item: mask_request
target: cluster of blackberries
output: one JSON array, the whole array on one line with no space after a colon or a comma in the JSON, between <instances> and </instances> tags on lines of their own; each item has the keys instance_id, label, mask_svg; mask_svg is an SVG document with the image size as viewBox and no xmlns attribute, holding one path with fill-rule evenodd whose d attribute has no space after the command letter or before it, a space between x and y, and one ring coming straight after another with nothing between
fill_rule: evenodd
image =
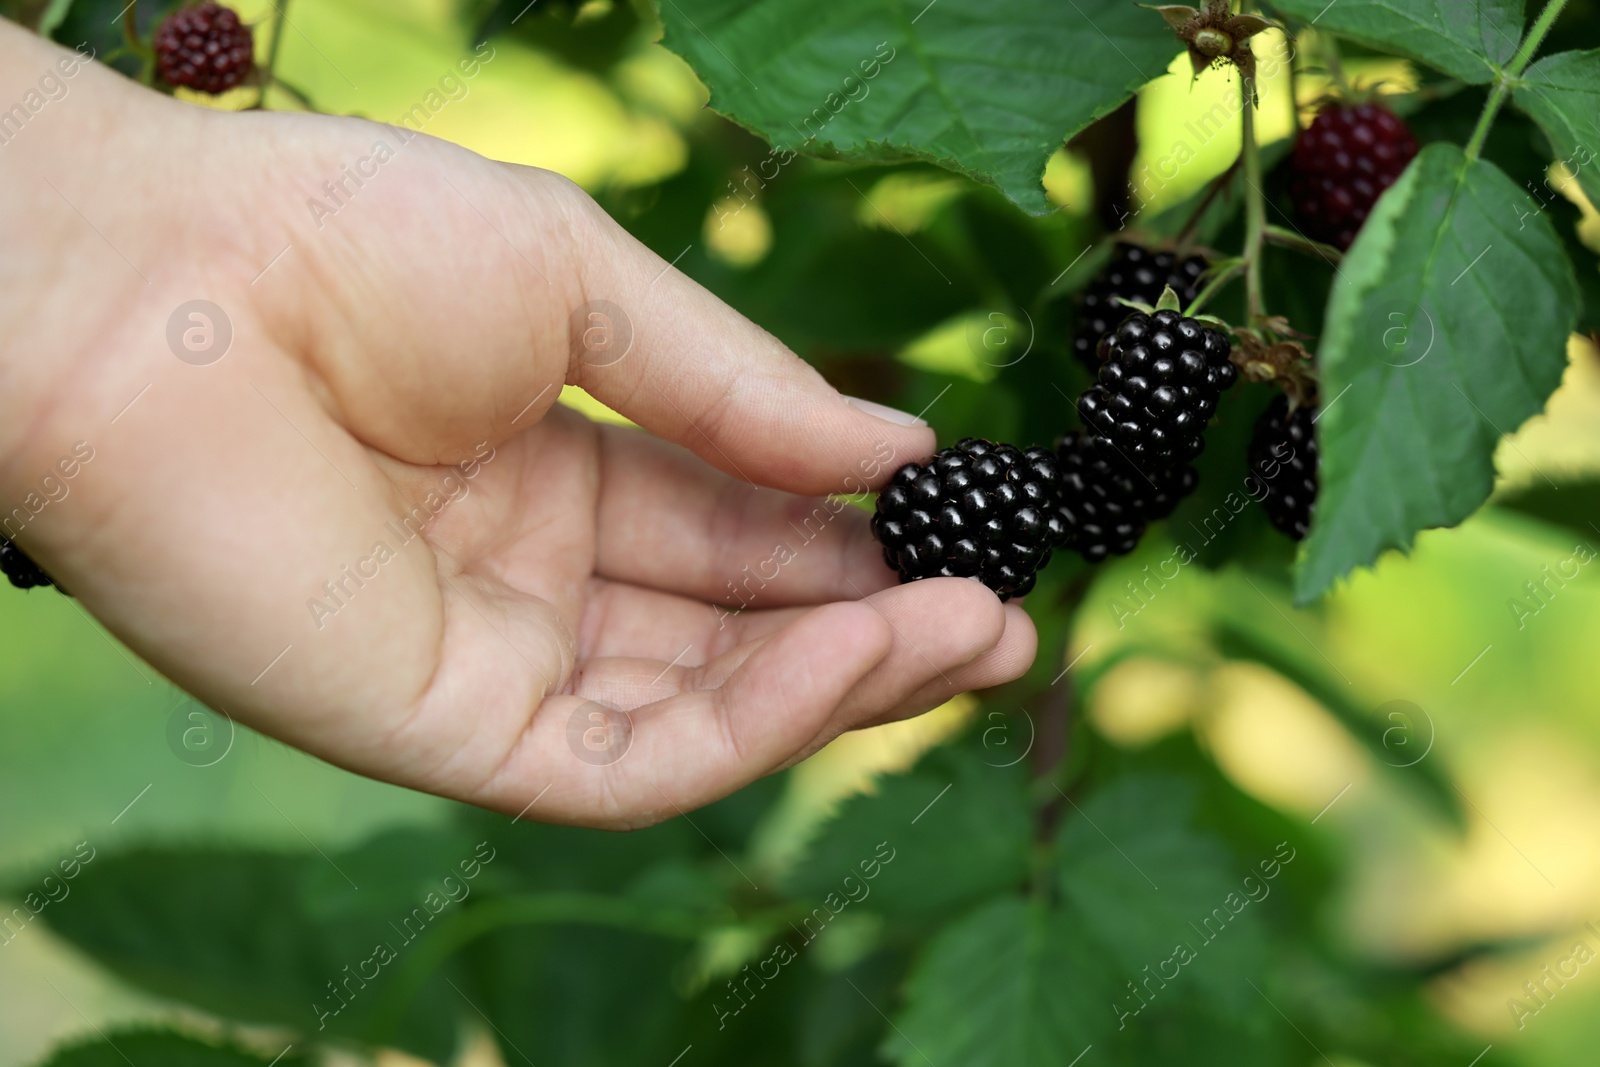
<instances>
[{"instance_id":1,"label":"cluster of blackberries","mask_svg":"<svg viewBox=\"0 0 1600 1067\"><path fill-rule=\"evenodd\" d=\"M1318 448L1314 434L1316 404L1302 404L1291 409L1288 396L1280 393L1254 425L1248 456L1250 470L1268 490L1262 503L1271 524L1298 542L1307 535L1318 488Z\"/></svg>"},{"instance_id":2,"label":"cluster of blackberries","mask_svg":"<svg viewBox=\"0 0 1600 1067\"><path fill-rule=\"evenodd\" d=\"M1197 457L1204 448L1203 434L1222 391L1235 383L1238 369L1230 362L1231 344L1225 333L1171 310L1159 310L1151 314L1133 313L1100 341L1101 366L1096 384L1079 398L1077 406L1085 427L1131 466L1146 472L1160 471Z\"/></svg>"},{"instance_id":3,"label":"cluster of blackberries","mask_svg":"<svg viewBox=\"0 0 1600 1067\"><path fill-rule=\"evenodd\" d=\"M884 558L904 582L931 577L973 577L1005 599L1026 595L1033 587L1037 571L1049 561L1052 544L1059 542L1059 473L1054 453L1043 447L1023 448L970 438L941 451L925 464L909 463L899 468L880 497L871 528L884 548Z\"/></svg>"},{"instance_id":4,"label":"cluster of blackberries","mask_svg":"<svg viewBox=\"0 0 1600 1067\"><path fill-rule=\"evenodd\" d=\"M158 71L167 85L187 87L210 94L220 94L243 83L254 69L254 44L252 32L233 10L213 1L175 11L158 27L152 42Z\"/></svg>"},{"instance_id":5,"label":"cluster of blackberries","mask_svg":"<svg viewBox=\"0 0 1600 1067\"><path fill-rule=\"evenodd\" d=\"M1404 122L1387 109L1368 103L1334 106L1324 108L1298 138L1289 161L1289 189L1298 224L1307 236L1347 250L1382 192L1392 185L1418 153L1418 142Z\"/></svg>"},{"instance_id":6,"label":"cluster of blackberries","mask_svg":"<svg viewBox=\"0 0 1600 1067\"><path fill-rule=\"evenodd\" d=\"M1109 262L1100 276L1085 289L1079 303L1076 331L1072 343L1074 355L1091 374L1097 373L1099 362L1098 343L1130 310L1121 300L1154 306L1166 288L1172 288L1184 306L1198 295L1200 279L1209 264L1202 256L1193 255L1180 259L1172 252L1149 249L1130 242L1117 242Z\"/></svg>"},{"instance_id":7,"label":"cluster of blackberries","mask_svg":"<svg viewBox=\"0 0 1600 1067\"><path fill-rule=\"evenodd\" d=\"M53 581L28 555L7 538L0 536L0 571L13 586L22 589L53 586Z\"/></svg>"}]
</instances>

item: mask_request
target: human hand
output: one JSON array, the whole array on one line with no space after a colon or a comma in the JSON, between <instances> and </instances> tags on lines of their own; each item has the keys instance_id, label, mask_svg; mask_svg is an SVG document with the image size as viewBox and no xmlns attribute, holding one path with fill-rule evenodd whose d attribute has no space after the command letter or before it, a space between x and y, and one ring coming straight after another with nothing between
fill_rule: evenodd
<instances>
[{"instance_id":1,"label":"human hand","mask_svg":"<svg viewBox=\"0 0 1600 1067\"><path fill-rule=\"evenodd\" d=\"M859 511L815 495L866 491L933 450L933 432L912 419L847 402L792 353L630 237L573 184L549 172L493 162L442 141L355 119L194 109L81 61L68 86L0 148L0 223L9 245L0 282L0 495L17 541L128 645L182 687L239 721L336 764L384 780L544 821L627 829L685 812L813 752L842 731L920 713L956 693L1017 678L1034 657L1035 633L1024 612L964 578L895 586ZM68 54L0 20L0 104L21 98ZM563 383L582 387L643 429L600 426L555 403Z\"/></svg>"}]
</instances>

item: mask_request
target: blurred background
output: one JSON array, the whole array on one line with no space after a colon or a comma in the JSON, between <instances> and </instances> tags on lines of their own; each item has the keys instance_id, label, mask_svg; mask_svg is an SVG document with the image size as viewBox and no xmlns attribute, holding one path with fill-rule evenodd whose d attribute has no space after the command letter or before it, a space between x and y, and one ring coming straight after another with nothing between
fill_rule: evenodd
<instances>
[{"instance_id":1,"label":"blurred background","mask_svg":"<svg viewBox=\"0 0 1600 1067\"><path fill-rule=\"evenodd\" d=\"M1425 533L1410 556L1391 555L1308 612L1290 608L1282 573L1289 549L1185 573L1142 604L1125 584L1171 554L1173 533L1156 529L1137 553L1098 574L1067 646L1080 672L1103 668L1083 710L1107 743L1134 751L1189 732L1237 787L1320 834L1336 871L1336 891L1315 921L1346 954L1419 973L1431 1004L1470 1034L1532 1066L1590 1063L1600 1035L1600 965L1588 966L1540 1001L1523 985L1566 957L1600 912L1600 716L1594 650L1600 642L1600 561L1531 598L1529 588L1585 546L1592 561L1600 532L1600 351L1574 337L1566 379L1547 409L1501 446L1496 502L1458 529ZM969 431L1008 437L1040 421L1006 381L1022 372L1071 375L1062 323L1050 316L1077 276L1071 266L1100 230L1088 161L1063 150L1045 178L1057 214L1035 223L959 177L925 167L863 168L804 161L754 196L734 184L741 167L764 158L766 148L705 108L706 91L630 6L595 0L547 15L546 1L512 32L493 36L494 57L426 129L493 158L555 169L580 183L659 252L785 339L846 391L910 407L952 386L930 417L945 441ZM7 886L87 846L106 855L146 842L345 849L386 828L443 826L453 805L350 775L205 712L113 640L72 601L53 592L0 592L0 857ZM468 51L492 5L445 0L292 0L268 105L399 121ZM181 1018L193 1011L133 990L35 922L0 948L0 1067L38 1063L61 1040L130 1021ZM781 780L782 798L749 846L758 863L778 869L826 812L973 716L976 702L966 697L921 720L848 736ZM1186 201L1234 158L1236 129L1198 137L1193 122L1228 88L1225 76L1191 81L1179 67L1143 92L1137 117L1136 208L1143 219ZM1294 628L1366 727L1259 663L1146 655L1142 648L1185 646L1207 618L1241 610ZM1405 770L1444 767L1465 823L1459 832L1418 799ZM975 354L970 332L993 322L1038 345L1024 362L1002 367ZM1266 81L1262 141L1286 138L1292 118L1284 82ZM1400 93L1412 77L1402 62L1353 58L1352 72ZM275 5L248 0L238 5L266 48ZM1017 289L1052 290L1016 275L1031 270L1057 288L1042 305L1013 299ZM500 1054L483 1039L465 1062L492 1065ZM572 389L565 400L602 418L615 418ZM1321 87L1305 77L1297 106L1309 107ZM240 89L221 106L250 105L256 90ZM1019 323L1017 306L1044 306L1040 319ZM1588 240L1600 227L1582 204ZM1261 38L1258 55L1283 46Z\"/></svg>"}]
</instances>

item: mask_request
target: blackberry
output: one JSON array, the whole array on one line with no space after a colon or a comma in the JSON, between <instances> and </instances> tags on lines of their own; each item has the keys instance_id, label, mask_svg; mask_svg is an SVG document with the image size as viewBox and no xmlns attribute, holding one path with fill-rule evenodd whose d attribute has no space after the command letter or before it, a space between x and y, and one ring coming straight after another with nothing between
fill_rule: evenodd
<instances>
[{"instance_id":1,"label":"blackberry","mask_svg":"<svg viewBox=\"0 0 1600 1067\"><path fill-rule=\"evenodd\" d=\"M1025 595L1033 588L1037 571L1049 562L1052 544L1062 536L1056 511L1059 475L1055 453L1044 447L1022 448L969 438L937 453L925 464L902 465L879 496L871 530L883 547L885 562L899 573L902 583L930 577L969 577L979 580L1004 600Z\"/></svg>"},{"instance_id":2,"label":"blackberry","mask_svg":"<svg viewBox=\"0 0 1600 1067\"><path fill-rule=\"evenodd\" d=\"M254 70L254 49L252 32L232 9L212 1L175 11L160 25L154 36L153 45L160 75L167 84L195 89L210 94L220 94L241 84Z\"/></svg>"},{"instance_id":3,"label":"blackberry","mask_svg":"<svg viewBox=\"0 0 1600 1067\"><path fill-rule=\"evenodd\" d=\"M1405 123L1391 112L1373 104L1325 107L1298 137L1289 162L1289 190L1299 226L1307 236L1347 250L1382 192L1394 183L1418 151L1417 141Z\"/></svg>"},{"instance_id":4,"label":"blackberry","mask_svg":"<svg viewBox=\"0 0 1600 1067\"><path fill-rule=\"evenodd\" d=\"M1315 404L1303 404L1290 411L1288 397L1280 393L1256 422L1248 451L1248 463L1253 474L1261 480L1268 491L1262 502L1268 518L1275 527L1296 541L1303 539L1308 532L1318 488L1318 448L1314 433Z\"/></svg>"},{"instance_id":5,"label":"blackberry","mask_svg":"<svg viewBox=\"0 0 1600 1067\"><path fill-rule=\"evenodd\" d=\"M1077 329L1073 339L1073 354L1092 375L1099 368L1097 346L1101 337L1112 329L1131 309L1117 302L1117 297L1154 306L1169 285L1185 306L1193 300L1199 291L1199 279L1209 264L1202 256L1190 256L1180 261L1172 252L1155 251L1127 242L1117 242L1110 262L1099 277L1083 292L1079 305Z\"/></svg>"},{"instance_id":6,"label":"blackberry","mask_svg":"<svg viewBox=\"0 0 1600 1067\"><path fill-rule=\"evenodd\" d=\"M1225 334L1169 309L1149 314L1133 313L1099 342L1102 359L1097 384L1079 398L1077 407L1086 429L1109 445L1125 462L1148 476L1197 457L1204 448L1202 433L1215 410L1220 393L1235 382L1238 372L1230 360L1231 346Z\"/></svg>"},{"instance_id":7,"label":"blackberry","mask_svg":"<svg viewBox=\"0 0 1600 1067\"><path fill-rule=\"evenodd\" d=\"M0 536L0 570L13 586L22 589L52 586L53 582L24 551L7 538Z\"/></svg>"},{"instance_id":8,"label":"blackberry","mask_svg":"<svg viewBox=\"0 0 1600 1067\"><path fill-rule=\"evenodd\" d=\"M1133 551L1149 522L1167 517L1198 484L1198 473L1187 463L1143 475L1090 435L1080 430L1064 436L1057 442L1061 495L1057 511L1062 534L1058 544L1081 554L1088 562L1098 562L1110 555L1121 555Z\"/></svg>"}]
</instances>

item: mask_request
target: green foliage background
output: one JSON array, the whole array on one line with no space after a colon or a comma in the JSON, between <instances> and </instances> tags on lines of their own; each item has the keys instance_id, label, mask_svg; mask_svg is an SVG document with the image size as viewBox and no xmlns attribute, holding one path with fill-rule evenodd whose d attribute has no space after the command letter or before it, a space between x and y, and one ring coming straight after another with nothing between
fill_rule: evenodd
<instances>
[{"instance_id":1,"label":"green foliage background","mask_svg":"<svg viewBox=\"0 0 1600 1067\"><path fill-rule=\"evenodd\" d=\"M1579 1064L1599 1035L1600 980L1583 971L1543 1005L1521 990L1600 918L1600 723L1590 657L1600 599L1589 567L1529 616L1525 586L1600 537L1600 354L1566 333L1600 325L1600 279L1576 203L1542 188L1548 162L1598 147L1600 11L1575 0L1472 163L1459 150L1522 33L1519 4L1341 0L1318 23L1349 40L1348 66L1422 90L1393 98L1429 147L1340 269L1273 250L1268 299L1319 344L1326 391L1351 390L1322 426L1327 491L1315 534L1297 562L1252 507L1232 517L1248 426L1271 393L1240 388L1218 412L1197 495L1129 557L1091 573L1062 559L1030 600L1046 650L1025 682L859 738L691 816L625 837L515 822L359 779L199 712L61 597L0 595L0 646L16 652L0 680L0 830L9 899L20 905L85 841L95 857L0 947L0 1064L286 1064L387 1048L440 1064L1062 1064ZM647 5L349 0L294 0L279 72L321 110L396 120L481 36L497 57L428 132L573 175L644 242L783 339L848 392L927 414L942 435L1048 441L1067 426L1084 378L1067 353L1072 296L1103 259L1086 162L1058 145L1164 70L1178 50L1158 18L1125 4L947 0L919 5L662 0L660 19ZM1231 161L1238 133L1196 134L1230 80L1159 78L1140 94L1137 228L1154 237L1174 233L1196 192ZM1401 369L1371 353L1393 310L1435 312L1450 358ZM7 14L48 17L59 40L115 50L114 4L13 4ZM1288 126L1285 82L1266 81L1262 129L1273 205ZM885 41L896 50L866 95L833 112L827 97ZM1236 187L1202 217L1205 241L1238 247ZM812 159L792 122L822 106L831 113ZM1551 412L1499 450L1497 494L1487 510L1497 439L1546 405ZM371 981L347 977L381 942L397 949ZM1471 298L1446 291L1487 243ZM1309 608L1293 605L1413 538ZM178 758L197 725L219 759ZM448 875L471 894L433 908ZM1199 560L1155 580L1182 545ZM1307 22L1319 12L1287 0L1280 12ZM273 4L240 5L265 25Z\"/></svg>"}]
</instances>

